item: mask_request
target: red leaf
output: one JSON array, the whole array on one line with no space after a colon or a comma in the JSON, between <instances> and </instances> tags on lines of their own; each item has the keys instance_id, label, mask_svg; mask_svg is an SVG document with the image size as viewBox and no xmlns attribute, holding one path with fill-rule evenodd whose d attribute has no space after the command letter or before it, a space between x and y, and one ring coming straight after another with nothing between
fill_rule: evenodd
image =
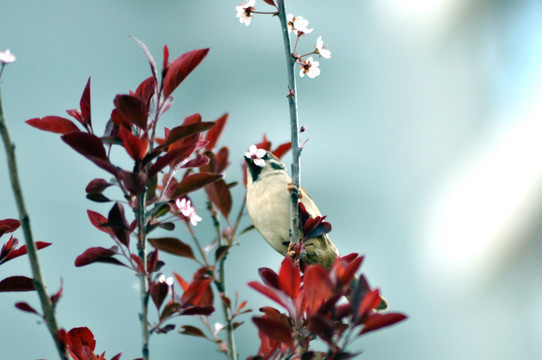
<instances>
[{"instance_id":1,"label":"red leaf","mask_svg":"<svg viewBox=\"0 0 542 360\"><path fill-rule=\"evenodd\" d=\"M24 276L13 276L4 279L0 281L0 292L13 292L30 291L35 290L34 284L32 279Z\"/></svg>"},{"instance_id":2,"label":"red leaf","mask_svg":"<svg viewBox=\"0 0 542 360\"><path fill-rule=\"evenodd\" d=\"M305 299L309 307L309 311L313 314L317 312L321 305L329 299L333 294L333 289L332 284L325 269L318 265L311 265L305 270L304 277L304 283L303 283Z\"/></svg>"},{"instance_id":3,"label":"red leaf","mask_svg":"<svg viewBox=\"0 0 542 360\"><path fill-rule=\"evenodd\" d=\"M96 344L93 333L86 327L72 328L67 334L66 338L67 344L71 352L72 352L78 356L78 359L85 359L87 358L84 352L85 348L93 352L95 348Z\"/></svg>"},{"instance_id":4,"label":"red leaf","mask_svg":"<svg viewBox=\"0 0 542 360\"><path fill-rule=\"evenodd\" d=\"M223 175L219 174L215 174L202 172L202 173L191 174L183 178L181 182L175 186L171 199L177 198L183 195L201 188L209 184L219 180L223 178Z\"/></svg>"},{"instance_id":5,"label":"red leaf","mask_svg":"<svg viewBox=\"0 0 542 360\"><path fill-rule=\"evenodd\" d=\"M120 127L118 133L119 138L122 140L123 146L127 152L133 159L138 161L144 158L146 154L148 147L149 142L145 134L140 138L136 136L130 131L124 127Z\"/></svg>"},{"instance_id":6,"label":"red leaf","mask_svg":"<svg viewBox=\"0 0 542 360\"><path fill-rule=\"evenodd\" d=\"M232 199L231 194L229 188L223 179L221 179L204 187L208 197L211 202L215 204L223 216L227 219L231 210L232 204Z\"/></svg>"},{"instance_id":7,"label":"red leaf","mask_svg":"<svg viewBox=\"0 0 542 360\"><path fill-rule=\"evenodd\" d=\"M177 281L181 286L184 292L188 288L189 284L189 283L184 280L180 275L175 272L173 272L173 274Z\"/></svg>"},{"instance_id":8,"label":"red leaf","mask_svg":"<svg viewBox=\"0 0 542 360\"><path fill-rule=\"evenodd\" d=\"M76 258L75 263L75 267L80 267L88 265L95 262L100 262L113 264L118 265L125 265L118 260L112 257L117 254L115 247L108 249L101 247L93 247L86 250L80 255Z\"/></svg>"},{"instance_id":9,"label":"red leaf","mask_svg":"<svg viewBox=\"0 0 542 360\"><path fill-rule=\"evenodd\" d=\"M56 306L63 293L63 282L61 277L61 284L59 289L58 292L50 296L51 304L52 302L53 306Z\"/></svg>"},{"instance_id":10,"label":"red leaf","mask_svg":"<svg viewBox=\"0 0 542 360\"><path fill-rule=\"evenodd\" d=\"M115 107L119 114L121 118L122 123L134 124L144 131L147 127L148 111L148 107L146 103L137 96L131 95L120 94L115 97L114 102Z\"/></svg>"},{"instance_id":11,"label":"red leaf","mask_svg":"<svg viewBox=\"0 0 542 360\"><path fill-rule=\"evenodd\" d=\"M282 262L281 267L279 271L278 278L279 286L289 297L293 299L297 299L300 291L299 287L300 285L300 273L299 269L292 258L290 256L286 256Z\"/></svg>"},{"instance_id":12,"label":"red leaf","mask_svg":"<svg viewBox=\"0 0 542 360\"><path fill-rule=\"evenodd\" d=\"M3 260L3 262L6 262L17 257L27 254L27 248L25 244L18 249L12 251L8 253L8 254ZM49 246L52 243L40 242L39 241L35 243L36 247L38 250Z\"/></svg>"},{"instance_id":13,"label":"red leaf","mask_svg":"<svg viewBox=\"0 0 542 360\"><path fill-rule=\"evenodd\" d=\"M287 345L291 347L293 346L293 341L291 332L291 328L284 324L283 322L263 317L253 317L252 319L260 331L266 335L271 338Z\"/></svg>"},{"instance_id":14,"label":"red leaf","mask_svg":"<svg viewBox=\"0 0 542 360\"><path fill-rule=\"evenodd\" d=\"M80 130L72 121L62 117L54 116L47 116L42 118L34 118L26 121L27 124L31 126L39 129L45 131L61 134L69 134L75 132L80 132Z\"/></svg>"},{"instance_id":15,"label":"red leaf","mask_svg":"<svg viewBox=\"0 0 542 360\"><path fill-rule=\"evenodd\" d=\"M393 325L397 323L406 319L407 317L406 315L399 313L386 313L384 314L375 312L369 315L368 316L364 326L359 335L385 327Z\"/></svg>"},{"instance_id":16,"label":"red leaf","mask_svg":"<svg viewBox=\"0 0 542 360\"><path fill-rule=\"evenodd\" d=\"M275 7L277 6L275 5L273 0L263 0L264 2L272 6L276 6Z\"/></svg>"},{"instance_id":17,"label":"red leaf","mask_svg":"<svg viewBox=\"0 0 542 360\"><path fill-rule=\"evenodd\" d=\"M131 259L134 264L135 262L137 272L140 274L145 274L145 270L143 264L141 260L138 256L134 254L130 254L130 259Z\"/></svg>"},{"instance_id":18,"label":"red leaf","mask_svg":"<svg viewBox=\"0 0 542 360\"><path fill-rule=\"evenodd\" d=\"M216 145L225 126L228 118L228 113L224 114L220 118L215 121L215 125L208 131L205 138L208 142L205 148L208 151L212 150Z\"/></svg>"},{"instance_id":19,"label":"red leaf","mask_svg":"<svg viewBox=\"0 0 542 360\"><path fill-rule=\"evenodd\" d=\"M91 81L89 77L81 98L80 103L81 114L82 118L82 122L85 127L90 126L91 126L91 102L90 85Z\"/></svg>"},{"instance_id":20,"label":"red leaf","mask_svg":"<svg viewBox=\"0 0 542 360\"><path fill-rule=\"evenodd\" d=\"M380 305L381 300L378 289L376 289L368 292L364 297L361 303L360 307L358 311L358 317L360 318L364 316L370 312L372 310L376 308Z\"/></svg>"},{"instance_id":21,"label":"red leaf","mask_svg":"<svg viewBox=\"0 0 542 360\"><path fill-rule=\"evenodd\" d=\"M84 156L92 160L92 158L96 158L104 160L107 160L106 152L101 139L92 134L85 133L81 132L76 132L64 135L60 138L75 150Z\"/></svg>"},{"instance_id":22,"label":"red leaf","mask_svg":"<svg viewBox=\"0 0 542 360\"><path fill-rule=\"evenodd\" d=\"M287 306L284 295L281 290L275 290L268 287L258 282L254 281L248 283L248 286L252 287L255 290L261 293L279 304L284 307L287 308Z\"/></svg>"},{"instance_id":23,"label":"red leaf","mask_svg":"<svg viewBox=\"0 0 542 360\"><path fill-rule=\"evenodd\" d=\"M287 143L282 144L275 149L272 153L278 158L280 159L281 158L291 149L291 142L287 142Z\"/></svg>"},{"instance_id":24,"label":"red leaf","mask_svg":"<svg viewBox=\"0 0 542 360\"><path fill-rule=\"evenodd\" d=\"M190 284L183 294L181 298L181 302L183 307L190 306L208 306L212 305L212 295L209 299L208 292L211 281L208 277L205 279L197 279L190 283Z\"/></svg>"},{"instance_id":25,"label":"red leaf","mask_svg":"<svg viewBox=\"0 0 542 360\"><path fill-rule=\"evenodd\" d=\"M200 63L207 54L210 49L198 49L186 53L173 60L169 65L163 80L163 92L164 98L167 98L178 86Z\"/></svg>"},{"instance_id":26,"label":"red leaf","mask_svg":"<svg viewBox=\"0 0 542 360\"><path fill-rule=\"evenodd\" d=\"M103 225L107 225L108 221L104 216L96 212L89 210L87 210L87 214L91 223L98 229L113 236L113 235L109 227Z\"/></svg>"},{"instance_id":27,"label":"red leaf","mask_svg":"<svg viewBox=\"0 0 542 360\"><path fill-rule=\"evenodd\" d=\"M37 314L35 315L40 315L37 311L28 304L25 302L17 302L15 305L15 307L22 311Z\"/></svg>"},{"instance_id":28,"label":"red leaf","mask_svg":"<svg viewBox=\"0 0 542 360\"><path fill-rule=\"evenodd\" d=\"M184 243L180 240L176 238L168 237L162 238L149 238L148 240L151 245L155 248L168 253L179 256L195 259L193 252L190 246Z\"/></svg>"},{"instance_id":29,"label":"red leaf","mask_svg":"<svg viewBox=\"0 0 542 360\"><path fill-rule=\"evenodd\" d=\"M197 134L212 128L215 123L213 122L195 122L197 123L192 123L176 127L170 130L169 134L166 141L166 145L170 145L181 139L185 138L191 135Z\"/></svg>"},{"instance_id":30,"label":"red leaf","mask_svg":"<svg viewBox=\"0 0 542 360\"><path fill-rule=\"evenodd\" d=\"M0 236L1 236L6 233L9 233L14 231L18 228L20 227L20 221L16 219L2 219L4 220L0 220Z\"/></svg>"},{"instance_id":31,"label":"red leaf","mask_svg":"<svg viewBox=\"0 0 542 360\"><path fill-rule=\"evenodd\" d=\"M163 70L164 74L166 72L169 65L169 50L166 44L163 49Z\"/></svg>"},{"instance_id":32,"label":"red leaf","mask_svg":"<svg viewBox=\"0 0 542 360\"><path fill-rule=\"evenodd\" d=\"M349 285L352 281L363 260L363 257L355 257L347 262L341 258L337 259L332 266L331 271L335 278L337 282L341 285Z\"/></svg>"},{"instance_id":33,"label":"red leaf","mask_svg":"<svg viewBox=\"0 0 542 360\"><path fill-rule=\"evenodd\" d=\"M143 81L138 87L136 90L135 94L149 106L150 101L155 92L156 86L156 82L155 78L151 76Z\"/></svg>"}]
</instances>

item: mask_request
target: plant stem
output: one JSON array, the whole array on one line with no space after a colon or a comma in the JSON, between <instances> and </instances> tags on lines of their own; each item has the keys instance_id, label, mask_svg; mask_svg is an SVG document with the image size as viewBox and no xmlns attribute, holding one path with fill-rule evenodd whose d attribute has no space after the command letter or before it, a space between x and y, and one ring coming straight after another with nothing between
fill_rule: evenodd
<instances>
[{"instance_id":1,"label":"plant stem","mask_svg":"<svg viewBox=\"0 0 542 360\"><path fill-rule=\"evenodd\" d=\"M148 360L150 358L149 353L149 333L148 314L149 292L148 279L146 274L147 264L147 254L146 241L145 224L144 220L145 216L145 203L146 193L144 190L143 193L138 196L138 204L136 209L136 213L138 230L138 255L143 265L144 273L139 273L140 283L141 307L141 313L140 317L142 336L142 355L144 360Z\"/></svg>"},{"instance_id":2,"label":"plant stem","mask_svg":"<svg viewBox=\"0 0 542 360\"><path fill-rule=\"evenodd\" d=\"M231 310L221 298L223 312L226 323L227 337L229 350L228 355L229 360L237 360L237 353L235 344L233 324L232 323L232 319ZM219 291L226 296L225 267L226 254L219 260L219 279L217 283L215 280L215 284ZM222 247L222 234L219 221L216 210L211 210L213 222L217 235L218 248Z\"/></svg>"},{"instance_id":3,"label":"plant stem","mask_svg":"<svg viewBox=\"0 0 542 360\"><path fill-rule=\"evenodd\" d=\"M283 40L285 53L288 78L288 85L289 91L288 98L290 114L291 144L292 142L292 182L290 212L290 242L295 243L300 242L299 219L299 208L298 204L299 200L300 176L300 156L301 150L299 142L299 131L297 101L297 94L294 67L295 69L296 60L292 53L285 8L284 0L278 0L279 8L279 17L283 35Z\"/></svg>"},{"instance_id":4,"label":"plant stem","mask_svg":"<svg viewBox=\"0 0 542 360\"><path fill-rule=\"evenodd\" d=\"M33 276L34 285L39 297L46 323L57 349L60 359L64 360L68 359L64 346L58 341L58 332L59 330L56 319L53 305L47 292L45 283L42 276L37 251L33 237L30 224L30 219L25 207L23 196L18 174L15 153L15 146L11 141L8 129L4 117L2 102L0 97L0 132L4 143L12 188L21 221L25 242Z\"/></svg>"}]
</instances>

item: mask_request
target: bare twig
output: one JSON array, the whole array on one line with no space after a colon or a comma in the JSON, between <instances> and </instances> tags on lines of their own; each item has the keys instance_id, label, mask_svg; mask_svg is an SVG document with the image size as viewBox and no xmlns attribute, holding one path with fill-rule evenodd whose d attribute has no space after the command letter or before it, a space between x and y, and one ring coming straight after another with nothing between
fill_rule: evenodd
<instances>
[{"instance_id":1,"label":"bare twig","mask_svg":"<svg viewBox=\"0 0 542 360\"><path fill-rule=\"evenodd\" d=\"M149 293L148 278L146 273L139 273L140 283L141 311L140 317L142 337L142 355L144 360L148 360L150 358L149 351L149 339L150 331L149 333L148 313ZM147 258L146 235L144 218L145 220L145 206L146 192L144 191L138 196L138 205L136 208L136 212L138 231L138 256L143 264L143 268L146 272L147 266Z\"/></svg>"},{"instance_id":2,"label":"bare twig","mask_svg":"<svg viewBox=\"0 0 542 360\"><path fill-rule=\"evenodd\" d=\"M221 295L222 308L224 317L226 322L227 340L229 349L228 356L229 360L237 360L237 353L234 336L234 329L233 329L231 309L226 304ZM226 256L223 256L219 261L218 272L219 270L219 280L214 282L219 292L226 296L225 267ZM222 233L218 216L216 209L211 211L213 222L217 235L218 249L223 245L222 240Z\"/></svg>"},{"instance_id":3,"label":"bare twig","mask_svg":"<svg viewBox=\"0 0 542 360\"><path fill-rule=\"evenodd\" d=\"M300 177L300 158L301 148L299 142L299 131L297 101L297 93L294 69L296 63L296 59L292 53L285 8L284 0L278 0L279 8L279 17L283 35L283 40L285 53L288 78L288 87L289 91L287 96L289 104L292 151L292 186L291 193L290 216L291 220L290 225L290 237L291 242L299 242L300 238L299 223L299 210L298 205L299 199Z\"/></svg>"},{"instance_id":4,"label":"bare twig","mask_svg":"<svg viewBox=\"0 0 542 360\"><path fill-rule=\"evenodd\" d=\"M68 359L65 348L60 342L58 338L58 333L59 329L57 323L52 302L47 292L45 283L42 276L36 246L33 237L30 224L30 219L25 206L17 168L15 152L15 145L12 143L4 116L2 103L0 95L0 131L6 151L7 160L12 188L21 221L25 242L33 276L34 285L39 297L47 326L56 346L60 359L64 360Z\"/></svg>"}]
</instances>

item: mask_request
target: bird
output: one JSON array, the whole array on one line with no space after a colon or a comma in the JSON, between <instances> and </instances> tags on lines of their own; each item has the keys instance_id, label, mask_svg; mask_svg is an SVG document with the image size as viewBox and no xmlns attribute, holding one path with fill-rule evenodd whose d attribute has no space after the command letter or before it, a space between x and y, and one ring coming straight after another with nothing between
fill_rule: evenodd
<instances>
[{"instance_id":1,"label":"bird","mask_svg":"<svg viewBox=\"0 0 542 360\"><path fill-rule=\"evenodd\" d=\"M244 157L247 165L247 183L246 204L249 215L255 228L273 249L285 256L290 252L290 204L291 200L290 191L292 180L288 174L284 164L270 152L252 145ZM339 252L327 234L305 240L304 245L305 253L302 259L307 265L318 264L329 270L334 262L339 256ZM311 218L322 215L316 205L304 189L300 187L300 199Z\"/></svg>"}]
</instances>

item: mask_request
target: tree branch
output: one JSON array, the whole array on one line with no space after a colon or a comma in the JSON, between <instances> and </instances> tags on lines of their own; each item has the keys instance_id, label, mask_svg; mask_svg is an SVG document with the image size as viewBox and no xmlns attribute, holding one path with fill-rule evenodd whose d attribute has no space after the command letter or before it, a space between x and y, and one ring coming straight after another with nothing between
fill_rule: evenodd
<instances>
[{"instance_id":1,"label":"tree branch","mask_svg":"<svg viewBox=\"0 0 542 360\"><path fill-rule=\"evenodd\" d=\"M299 209L298 205L299 199L300 177L300 159L301 149L299 141L299 126L298 121L297 98L296 80L294 71L296 60L292 53L285 8L284 0L279 0L279 10L278 14L283 35L283 40L285 53L288 78L288 90L289 88L288 98L290 117L291 140L292 146L292 181L290 211L290 242L295 243L300 242L299 219Z\"/></svg>"},{"instance_id":2,"label":"tree branch","mask_svg":"<svg viewBox=\"0 0 542 360\"><path fill-rule=\"evenodd\" d=\"M47 326L55 344L61 360L69 360L64 347L58 340L58 332L59 330L55 316L53 305L47 292L45 283L42 276L36 246L33 237L30 224L30 219L25 206L17 168L15 152L15 145L12 143L4 116L2 101L0 95L0 131L6 151L7 160L12 188L21 221L25 242L33 276L34 285L39 297Z\"/></svg>"}]
</instances>

